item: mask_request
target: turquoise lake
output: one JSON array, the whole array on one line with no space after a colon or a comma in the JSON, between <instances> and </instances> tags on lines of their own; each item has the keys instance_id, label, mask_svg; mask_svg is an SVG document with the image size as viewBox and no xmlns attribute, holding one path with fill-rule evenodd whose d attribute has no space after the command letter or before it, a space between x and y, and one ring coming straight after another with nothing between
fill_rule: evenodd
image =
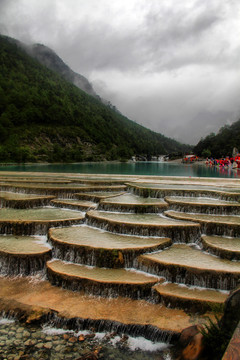
<instances>
[{"instance_id":1,"label":"turquoise lake","mask_svg":"<svg viewBox=\"0 0 240 360\"><path fill-rule=\"evenodd\" d=\"M240 170L224 169L219 169L219 167L209 167L202 163L186 164L169 162L139 162L131 163L109 162L101 162L97 163L89 162L88 163L46 164L28 164L0 166L0 171L47 172L65 173L98 174L114 174L137 175L175 176L207 177L217 177L224 178L228 177L232 178L236 178L240 177Z\"/></svg>"}]
</instances>

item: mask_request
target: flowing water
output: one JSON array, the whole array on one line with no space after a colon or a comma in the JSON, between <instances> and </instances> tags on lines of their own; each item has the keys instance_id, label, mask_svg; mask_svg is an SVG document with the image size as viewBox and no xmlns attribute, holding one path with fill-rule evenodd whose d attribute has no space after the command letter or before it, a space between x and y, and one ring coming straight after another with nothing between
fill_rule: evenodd
<instances>
[{"instance_id":1,"label":"flowing water","mask_svg":"<svg viewBox=\"0 0 240 360\"><path fill-rule=\"evenodd\" d=\"M187 164L162 162L140 162L130 163L108 162L102 162L96 163L90 162L88 163L60 164L29 164L0 166L0 171L11 171L50 172L96 174L112 174L145 175L153 175L180 176L203 177L225 177L238 178L240 175L240 171L235 169L219 169L219 167L209 167L204 164Z\"/></svg>"}]
</instances>

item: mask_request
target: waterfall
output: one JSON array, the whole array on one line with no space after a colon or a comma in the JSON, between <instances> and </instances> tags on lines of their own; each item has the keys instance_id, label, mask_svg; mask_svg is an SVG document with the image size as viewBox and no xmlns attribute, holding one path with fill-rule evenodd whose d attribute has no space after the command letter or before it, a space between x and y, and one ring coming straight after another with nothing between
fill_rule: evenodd
<instances>
[{"instance_id":1,"label":"waterfall","mask_svg":"<svg viewBox=\"0 0 240 360\"><path fill-rule=\"evenodd\" d=\"M8 199L0 198L0 208L6 208L23 209L27 209L37 207L41 207L49 205L50 201L55 198L53 197L55 196L51 196L44 198L37 198L37 195L35 200L35 198L31 199Z\"/></svg>"},{"instance_id":2,"label":"waterfall","mask_svg":"<svg viewBox=\"0 0 240 360\"><path fill-rule=\"evenodd\" d=\"M215 206L214 204L210 205L205 205L203 204L200 206L193 204L186 204L182 203L174 204L170 203L170 209L176 211L191 213L201 213L215 215L239 215L240 213L240 207L230 206L223 206L225 205L219 206Z\"/></svg>"},{"instance_id":3,"label":"waterfall","mask_svg":"<svg viewBox=\"0 0 240 360\"><path fill-rule=\"evenodd\" d=\"M145 205L131 204L111 203L106 203L100 202L99 207L98 205L98 210L102 210L116 212L138 213L161 213L167 209L167 204L166 206L162 205L163 206L153 205Z\"/></svg>"},{"instance_id":4,"label":"waterfall","mask_svg":"<svg viewBox=\"0 0 240 360\"><path fill-rule=\"evenodd\" d=\"M0 234L26 235L46 235L50 227L58 227L69 226L83 223L83 220L77 219L72 219L70 220L52 220L43 222L37 221L27 221L23 222L21 221L17 222L17 221L13 222L9 221L0 221Z\"/></svg>"},{"instance_id":5,"label":"waterfall","mask_svg":"<svg viewBox=\"0 0 240 360\"><path fill-rule=\"evenodd\" d=\"M28 254L20 256L14 256L7 254L3 255L2 253L0 256L0 275L7 276L15 276L20 275L24 276L35 275L40 272L45 272L45 267L46 263L51 257L51 252L49 251L48 253L40 254L33 256L28 255Z\"/></svg>"},{"instance_id":6,"label":"waterfall","mask_svg":"<svg viewBox=\"0 0 240 360\"><path fill-rule=\"evenodd\" d=\"M75 318L71 319L61 318L55 315L51 318L51 325L55 325L58 327L63 327L69 329L74 329L74 331L77 331L93 329L96 332L103 332L116 333L120 335L124 334L136 337L144 336L143 337L154 342L174 343L178 338L180 334L170 331L164 331L154 326L146 324L147 325L135 324L124 324L117 321L114 321L102 319L94 320L96 319L89 319Z\"/></svg>"},{"instance_id":7,"label":"waterfall","mask_svg":"<svg viewBox=\"0 0 240 360\"><path fill-rule=\"evenodd\" d=\"M134 284L122 283L116 283L104 282L106 283L97 282L93 280L84 278L80 278L68 277L64 275L59 274L47 268L47 273L48 279L52 285L60 286L67 289L74 291L83 291L87 295L91 295L112 298L120 296L127 297L138 300L143 299L147 299L151 297L152 283L139 284L139 283Z\"/></svg>"},{"instance_id":8,"label":"waterfall","mask_svg":"<svg viewBox=\"0 0 240 360\"><path fill-rule=\"evenodd\" d=\"M64 261L71 262L78 264L84 264L89 266L93 266L111 268L124 268L122 267L132 268L135 260L138 256L144 253L148 252L152 252L163 249L166 245L162 244L147 248L139 249L130 249L126 250L116 249L91 248L82 246L74 246L73 244L61 243L57 241L50 237L49 240L53 247L52 253L54 258L60 259ZM170 240L167 245L169 247Z\"/></svg>"},{"instance_id":9,"label":"waterfall","mask_svg":"<svg viewBox=\"0 0 240 360\"><path fill-rule=\"evenodd\" d=\"M154 236L171 238L174 243L194 243L192 242L198 243L200 240L200 229L198 225L194 226L190 225L182 226L171 226L167 227L161 226L156 226L136 224L125 223L109 222L102 218L91 218L87 213L86 223L91 226L103 229L110 232L122 234L126 234L142 236L148 236L152 237Z\"/></svg>"},{"instance_id":10,"label":"waterfall","mask_svg":"<svg viewBox=\"0 0 240 360\"><path fill-rule=\"evenodd\" d=\"M230 224L224 223L214 223L207 222L209 223L203 223L202 221L201 225L201 229L203 234L210 235L219 235L231 237L240 237L240 224L234 224L228 223Z\"/></svg>"},{"instance_id":11,"label":"waterfall","mask_svg":"<svg viewBox=\"0 0 240 360\"><path fill-rule=\"evenodd\" d=\"M163 277L169 282L182 284L201 287L202 288L212 288L222 290L230 290L234 289L237 285L238 281L238 274L227 273L220 273L212 271L195 271L190 268L186 268L169 264L170 265L166 265L159 263L155 262L151 263L140 258L137 263L135 261L134 266L140 270Z\"/></svg>"}]
</instances>

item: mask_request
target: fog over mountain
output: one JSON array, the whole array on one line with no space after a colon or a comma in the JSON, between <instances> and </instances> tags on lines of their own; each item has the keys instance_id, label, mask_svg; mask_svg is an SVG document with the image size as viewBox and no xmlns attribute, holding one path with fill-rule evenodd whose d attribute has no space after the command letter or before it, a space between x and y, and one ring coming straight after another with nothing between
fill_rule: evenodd
<instances>
[{"instance_id":1,"label":"fog over mountain","mask_svg":"<svg viewBox=\"0 0 240 360\"><path fill-rule=\"evenodd\" d=\"M72 71L62 60L58 55L49 48L41 44L36 44L27 47L23 45L23 48L25 48L29 54L38 60L42 64L46 66L50 69L62 75L67 81L71 82L78 87L86 92L90 95L97 97L97 95L92 86L87 79L83 76Z\"/></svg>"},{"instance_id":2,"label":"fog over mountain","mask_svg":"<svg viewBox=\"0 0 240 360\"><path fill-rule=\"evenodd\" d=\"M217 130L224 124L230 124L239 118L240 70L240 23L239 19L240 5L239 0L185 0L178 2L171 0L132 0L126 1L92 0L86 1L60 0L0 0L0 32L28 43L38 43L46 45L55 51L71 69L87 78L101 97L109 100L124 114L135 121L153 130L185 142L194 144L202 137Z\"/></svg>"}]
</instances>

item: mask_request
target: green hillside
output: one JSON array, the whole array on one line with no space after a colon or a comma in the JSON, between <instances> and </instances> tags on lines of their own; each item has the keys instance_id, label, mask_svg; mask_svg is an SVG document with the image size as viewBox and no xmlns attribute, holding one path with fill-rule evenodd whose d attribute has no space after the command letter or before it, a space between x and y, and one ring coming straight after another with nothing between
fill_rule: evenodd
<instances>
[{"instance_id":1,"label":"green hillside","mask_svg":"<svg viewBox=\"0 0 240 360\"><path fill-rule=\"evenodd\" d=\"M213 133L209 135L205 138L200 140L198 144L195 146L194 151L197 155L201 156L211 156L216 158L228 156L232 155L233 150L234 146L240 150L240 120L235 122L230 126L226 125L219 130L218 135Z\"/></svg>"},{"instance_id":2,"label":"green hillside","mask_svg":"<svg viewBox=\"0 0 240 360\"><path fill-rule=\"evenodd\" d=\"M20 47L16 41L4 36L0 36L0 161L50 161L79 161L127 159L136 154L148 156L183 151L187 148L176 141L149 130L124 117L99 101L65 80L58 74L48 69L30 56Z\"/></svg>"}]
</instances>

